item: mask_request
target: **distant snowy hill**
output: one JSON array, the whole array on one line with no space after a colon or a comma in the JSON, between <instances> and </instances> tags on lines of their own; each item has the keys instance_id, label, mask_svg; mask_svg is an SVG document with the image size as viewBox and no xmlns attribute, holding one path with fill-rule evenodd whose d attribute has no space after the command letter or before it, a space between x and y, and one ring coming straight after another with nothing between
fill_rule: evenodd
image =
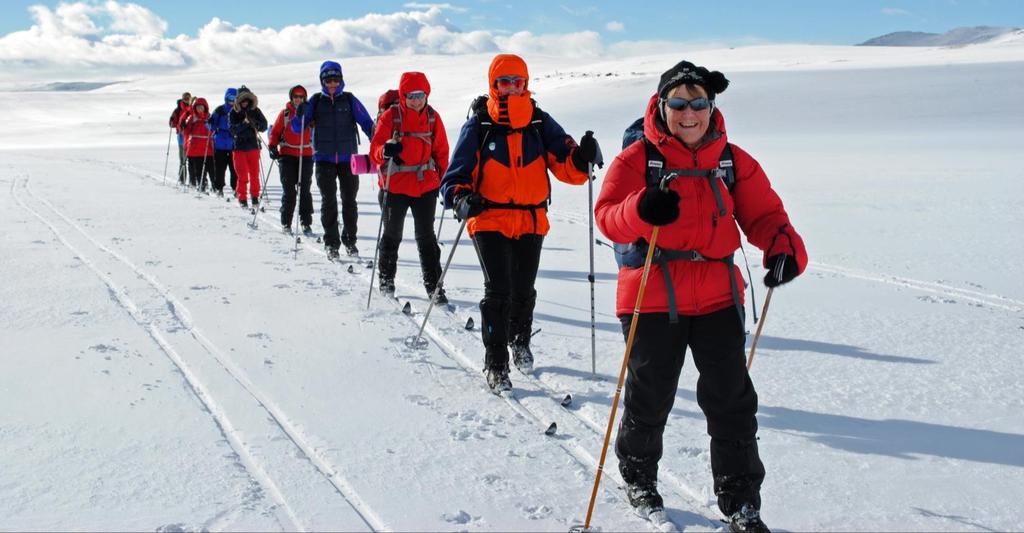
<instances>
[{"instance_id":1,"label":"distant snowy hill","mask_svg":"<svg viewBox=\"0 0 1024 533\"><path fill-rule=\"evenodd\" d=\"M924 32L906 31L896 32L873 38L863 42L858 46L958 46L985 43L997 40L1009 34L1022 33L1022 29L1009 27L976 26L956 28L942 34Z\"/></svg>"}]
</instances>

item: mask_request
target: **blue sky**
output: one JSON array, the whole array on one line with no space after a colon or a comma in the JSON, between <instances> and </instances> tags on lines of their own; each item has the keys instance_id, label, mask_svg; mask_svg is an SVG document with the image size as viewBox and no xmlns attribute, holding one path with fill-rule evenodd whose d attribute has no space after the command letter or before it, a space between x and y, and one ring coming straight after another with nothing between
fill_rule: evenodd
<instances>
[{"instance_id":1,"label":"blue sky","mask_svg":"<svg viewBox=\"0 0 1024 533\"><path fill-rule=\"evenodd\" d=\"M662 39L680 41L711 41L736 45L767 41L833 44L854 44L879 35L900 30L943 32L956 26L1024 26L1024 0L782 0L770 1L736 0L616 1L601 5L579 0L448 1L453 8L444 11L449 20L462 31L485 30L493 32L529 30L534 33L562 33L591 30L601 33L607 43L623 40ZM195 35L198 29L215 16L233 23L278 28L291 24L320 22L329 18L357 18L370 12L385 13L410 10L406 1L357 2L334 0L304 0L292 3L277 1L213 2L206 0L178 0L171 2L137 1L168 22L167 36L181 34ZM0 35L29 28L33 22L26 8L33 4L56 8L58 1L4 0L4 17L0 18Z\"/></svg>"}]
</instances>

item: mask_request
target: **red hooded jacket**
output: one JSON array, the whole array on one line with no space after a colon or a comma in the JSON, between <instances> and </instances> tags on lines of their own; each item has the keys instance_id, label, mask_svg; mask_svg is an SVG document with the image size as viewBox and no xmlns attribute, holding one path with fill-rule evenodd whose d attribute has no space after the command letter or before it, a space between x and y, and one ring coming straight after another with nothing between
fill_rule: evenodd
<instances>
[{"instance_id":1,"label":"red hooded jacket","mask_svg":"<svg viewBox=\"0 0 1024 533\"><path fill-rule=\"evenodd\" d=\"M182 115L178 130L184 135L184 145L186 149L186 156L195 157L214 156L214 150L213 135L207 123L210 116L207 101L203 98L198 98L191 107L188 113Z\"/></svg>"},{"instance_id":2,"label":"red hooded jacket","mask_svg":"<svg viewBox=\"0 0 1024 533\"><path fill-rule=\"evenodd\" d=\"M757 161L736 145L732 145L737 180L731 191L719 183L727 213L720 219L713 191L706 177L678 177L669 186L680 195L680 214L677 220L661 228L656 245L665 249L697 251L705 257L719 259L727 257L739 248L741 228L750 243L764 251L764 260L777 254L787 254L796 258L800 274L806 269L807 255L802 239L792 226L782 203ZM595 220L602 233L615 243L631 243L640 238L650 240L653 227L639 218L637 207L646 187L645 149L642 142L635 142L619 154L610 166L595 205ZM668 262L679 315L704 315L733 305L731 285L727 265L721 261L693 261L678 260ZM693 151L656 123L658 99L656 94L650 98L644 122L644 136L654 144L665 158L665 168L703 170L717 168L720 155L727 142L724 118L719 110L714 110L709 128L713 132ZM621 268L618 275L616 314L625 315L633 312L642 272L642 268ZM668 312L668 298L661 268L656 262L651 268L641 312ZM733 266L738 281L743 279L739 267Z\"/></svg>"},{"instance_id":3,"label":"red hooded jacket","mask_svg":"<svg viewBox=\"0 0 1024 533\"><path fill-rule=\"evenodd\" d=\"M393 137L395 126L395 112L400 114L400 140L402 148L399 156L402 166L416 166L426 164L433 158L435 168L422 170L422 179L417 171L393 171L388 187L390 192L415 197L437 190L440 186L440 177L446 172L449 165L449 146L447 136L440 115L434 111L434 122L431 128L427 105L418 113L407 106L405 94L416 91L426 91L429 100L430 86L426 76L419 72L406 72L401 75L399 86L399 105L390 107L381 114L377 121L370 149L370 158L381 167L380 188L384 188L388 166L383 154L384 144ZM412 133L421 134L429 132L433 135L429 138L408 135Z\"/></svg>"},{"instance_id":4,"label":"red hooded jacket","mask_svg":"<svg viewBox=\"0 0 1024 533\"><path fill-rule=\"evenodd\" d=\"M312 131L311 124L307 123L300 140L300 135L292 130L289 125L291 120L295 115L295 109L292 103L288 102L284 110L279 113L271 129L269 141L269 147L274 148L279 147L279 154L298 157L301 145L302 156L313 156L313 150L311 141Z\"/></svg>"}]
</instances>

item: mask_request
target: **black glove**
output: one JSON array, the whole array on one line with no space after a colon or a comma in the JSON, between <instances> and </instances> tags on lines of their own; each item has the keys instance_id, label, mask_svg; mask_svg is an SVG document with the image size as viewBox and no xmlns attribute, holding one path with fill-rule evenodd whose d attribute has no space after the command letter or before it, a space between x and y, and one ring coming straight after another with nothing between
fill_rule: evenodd
<instances>
[{"instance_id":1,"label":"black glove","mask_svg":"<svg viewBox=\"0 0 1024 533\"><path fill-rule=\"evenodd\" d=\"M769 270L764 279L765 286L772 288L792 281L798 274L798 266L795 258L787 254L778 254L768 258L767 263Z\"/></svg>"},{"instance_id":2,"label":"black glove","mask_svg":"<svg viewBox=\"0 0 1024 533\"><path fill-rule=\"evenodd\" d=\"M279 158L280 156L277 146L271 146L268 148L269 156L273 161Z\"/></svg>"},{"instance_id":3,"label":"black glove","mask_svg":"<svg viewBox=\"0 0 1024 533\"><path fill-rule=\"evenodd\" d=\"M402 146L401 142L386 142L383 147L383 154L384 158L391 159L396 158L400 154L402 150Z\"/></svg>"},{"instance_id":4,"label":"black glove","mask_svg":"<svg viewBox=\"0 0 1024 533\"><path fill-rule=\"evenodd\" d=\"M575 167L583 172L588 172L590 163L603 169L603 161L597 141L594 137L592 131L587 131L580 141L578 146L572 153L572 161Z\"/></svg>"},{"instance_id":5,"label":"black glove","mask_svg":"<svg viewBox=\"0 0 1024 533\"><path fill-rule=\"evenodd\" d=\"M303 102L299 104L299 105L296 109L296 115L301 117L305 115L306 110L307 102Z\"/></svg>"},{"instance_id":6,"label":"black glove","mask_svg":"<svg viewBox=\"0 0 1024 533\"><path fill-rule=\"evenodd\" d=\"M467 220L468 218L478 216L484 211L483 198L478 192L474 192L467 189L462 189L456 193L453 202L453 209L456 216L460 221Z\"/></svg>"},{"instance_id":7,"label":"black glove","mask_svg":"<svg viewBox=\"0 0 1024 533\"><path fill-rule=\"evenodd\" d=\"M672 189L664 190L655 186L646 188L638 204L637 210L638 214L643 221L656 226L663 226L675 221L679 217L680 211L679 205L680 197L678 193Z\"/></svg>"}]
</instances>

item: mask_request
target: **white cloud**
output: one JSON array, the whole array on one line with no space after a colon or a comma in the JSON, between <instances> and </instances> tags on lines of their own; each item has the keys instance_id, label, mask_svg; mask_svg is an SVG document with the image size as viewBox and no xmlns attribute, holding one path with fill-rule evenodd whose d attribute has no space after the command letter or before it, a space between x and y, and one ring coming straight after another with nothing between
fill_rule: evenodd
<instances>
[{"instance_id":1,"label":"white cloud","mask_svg":"<svg viewBox=\"0 0 1024 533\"><path fill-rule=\"evenodd\" d=\"M457 6L447 3L432 3L408 2L402 5L404 7L412 9L429 9L436 8L442 10L447 10L462 13L466 12L469 10L463 7Z\"/></svg>"},{"instance_id":2,"label":"white cloud","mask_svg":"<svg viewBox=\"0 0 1024 533\"><path fill-rule=\"evenodd\" d=\"M881 13L888 16L907 16L911 15L911 12L900 8L885 7L881 9Z\"/></svg>"},{"instance_id":3,"label":"white cloud","mask_svg":"<svg viewBox=\"0 0 1024 533\"><path fill-rule=\"evenodd\" d=\"M564 5L558 6L564 11L569 14L576 17L584 17L592 14L597 12L597 8L593 6L590 6L582 8L572 8L568 6Z\"/></svg>"},{"instance_id":4,"label":"white cloud","mask_svg":"<svg viewBox=\"0 0 1024 533\"><path fill-rule=\"evenodd\" d=\"M618 21L611 21L606 24L606 29L613 32L621 32L625 30L625 27L623 23Z\"/></svg>"}]
</instances>

